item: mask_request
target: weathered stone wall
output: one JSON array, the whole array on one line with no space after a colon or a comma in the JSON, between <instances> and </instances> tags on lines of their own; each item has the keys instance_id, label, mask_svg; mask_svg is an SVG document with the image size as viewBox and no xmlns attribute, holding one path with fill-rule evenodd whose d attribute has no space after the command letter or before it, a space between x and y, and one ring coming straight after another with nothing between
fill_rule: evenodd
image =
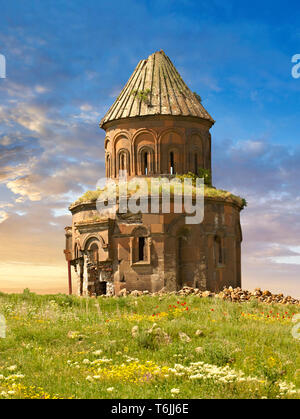
<instances>
[{"instance_id":1,"label":"weathered stone wall","mask_svg":"<svg viewBox=\"0 0 300 419\"><path fill-rule=\"evenodd\" d=\"M73 208L73 249L78 242L82 251L86 251L90 242L94 240L99 244L99 261L111 261L115 292L118 294L121 289L156 292L164 288L170 291L179 289L186 286L217 292L228 286L241 286L241 259L240 248L242 239L240 225L240 207L221 199L205 198L204 220L201 224L191 225L185 224L185 214L140 214L128 216L118 215L115 220L89 221L96 213L96 203L81 204ZM139 237L145 237L145 258L141 261L137 259Z\"/></svg>"},{"instance_id":2,"label":"weathered stone wall","mask_svg":"<svg viewBox=\"0 0 300 419\"><path fill-rule=\"evenodd\" d=\"M115 121L105 125L106 133L105 143L106 163L106 175L113 178L118 177L119 169L126 169L129 177L145 175L143 168L143 152L148 151L148 175L170 174L170 153L173 152L175 168L175 172L179 174L183 174L190 171L194 172L200 167L211 170L211 137L208 129L213 125L209 122L198 118L171 116L166 117L160 115L150 118L144 117L133 119Z\"/></svg>"}]
</instances>

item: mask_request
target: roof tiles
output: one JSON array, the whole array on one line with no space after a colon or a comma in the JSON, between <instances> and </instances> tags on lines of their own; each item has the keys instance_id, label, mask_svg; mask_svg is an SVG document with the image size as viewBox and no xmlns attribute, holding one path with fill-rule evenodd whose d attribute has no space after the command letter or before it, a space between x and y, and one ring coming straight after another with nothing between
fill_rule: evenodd
<instances>
[{"instance_id":1,"label":"roof tiles","mask_svg":"<svg viewBox=\"0 0 300 419\"><path fill-rule=\"evenodd\" d=\"M202 118L214 123L213 119L205 109L196 96L186 85L170 59L163 51L152 53L146 60L141 60L116 100L110 108L100 123L100 127L110 121L134 117L141 117L155 115L169 115L188 116Z\"/></svg>"}]
</instances>

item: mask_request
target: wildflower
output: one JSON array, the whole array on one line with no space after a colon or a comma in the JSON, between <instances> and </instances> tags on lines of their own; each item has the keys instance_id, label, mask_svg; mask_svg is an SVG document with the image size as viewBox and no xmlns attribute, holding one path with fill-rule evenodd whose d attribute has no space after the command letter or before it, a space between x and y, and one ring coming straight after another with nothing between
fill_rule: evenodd
<instances>
[{"instance_id":1,"label":"wildflower","mask_svg":"<svg viewBox=\"0 0 300 419\"><path fill-rule=\"evenodd\" d=\"M87 359L85 359L81 362L84 364L88 364L91 362Z\"/></svg>"},{"instance_id":2,"label":"wildflower","mask_svg":"<svg viewBox=\"0 0 300 419\"><path fill-rule=\"evenodd\" d=\"M88 381L93 382L93 377L89 376L87 376L86 379Z\"/></svg>"},{"instance_id":3,"label":"wildflower","mask_svg":"<svg viewBox=\"0 0 300 419\"><path fill-rule=\"evenodd\" d=\"M113 392L114 391L114 387L110 387L108 388L107 389L108 392Z\"/></svg>"},{"instance_id":4,"label":"wildflower","mask_svg":"<svg viewBox=\"0 0 300 419\"><path fill-rule=\"evenodd\" d=\"M97 350L92 353L95 355L99 355L103 352L100 348L100 350Z\"/></svg>"},{"instance_id":5,"label":"wildflower","mask_svg":"<svg viewBox=\"0 0 300 419\"><path fill-rule=\"evenodd\" d=\"M180 340L187 343L191 342L191 338L188 335L183 332L179 332L179 336Z\"/></svg>"},{"instance_id":6,"label":"wildflower","mask_svg":"<svg viewBox=\"0 0 300 419\"><path fill-rule=\"evenodd\" d=\"M17 367L16 365L14 365L7 367L7 370L10 371L14 371L18 368Z\"/></svg>"},{"instance_id":7,"label":"wildflower","mask_svg":"<svg viewBox=\"0 0 300 419\"><path fill-rule=\"evenodd\" d=\"M133 338L137 337L139 330L138 326L137 325L133 327L131 333Z\"/></svg>"},{"instance_id":8,"label":"wildflower","mask_svg":"<svg viewBox=\"0 0 300 419\"><path fill-rule=\"evenodd\" d=\"M173 388L172 390L171 388L171 393L172 395L177 394L179 394L180 390L177 388Z\"/></svg>"},{"instance_id":9,"label":"wildflower","mask_svg":"<svg viewBox=\"0 0 300 419\"><path fill-rule=\"evenodd\" d=\"M75 339L75 338L79 337L79 332L77 331L69 331L67 335L67 337L71 339Z\"/></svg>"}]
</instances>

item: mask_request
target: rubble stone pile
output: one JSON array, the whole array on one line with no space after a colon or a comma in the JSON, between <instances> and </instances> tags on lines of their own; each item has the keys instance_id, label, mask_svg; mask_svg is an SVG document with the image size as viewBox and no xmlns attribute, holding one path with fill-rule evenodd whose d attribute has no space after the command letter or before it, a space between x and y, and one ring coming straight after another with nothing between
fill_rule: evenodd
<instances>
[{"instance_id":1,"label":"rubble stone pile","mask_svg":"<svg viewBox=\"0 0 300 419\"><path fill-rule=\"evenodd\" d=\"M162 296L163 295L177 295L182 296L195 295L201 298L217 298L228 301L241 303L256 299L260 302L268 304L287 304L300 305L300 300L281 294L272 294L270 291L257 288L253 291L242 290L241 288L235 288L229 287L218 293L214 293L209 291L201 291L200 289L184 286L181 290L177 291L169 292L167 290L163 289L158 292L151 294L147 291L141 291L135 290L131 292L126 291L126 289L122 289L119 296L125 296L130 295L136 297L144 295Z\"/></svg>"}]
</instances>

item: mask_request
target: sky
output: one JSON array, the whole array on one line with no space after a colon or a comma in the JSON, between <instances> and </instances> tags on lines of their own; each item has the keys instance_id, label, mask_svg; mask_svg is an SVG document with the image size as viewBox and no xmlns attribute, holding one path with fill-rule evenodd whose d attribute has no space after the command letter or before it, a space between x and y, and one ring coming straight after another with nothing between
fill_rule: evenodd
<instances>
[{"instance_id":1,"label":"sky","mask_svg":"<svg viewBox=\"0 0 300 419\"><path fill-rule=\"evenodd\" d=\"M242 258L243 288L250 289L257 287L300 297L300 143L300 80L292 77L292 57L300 52L300 6L298 1L286 1L194 0L80 0L0 1L0 53L6 57L6 78L0 78L0 291L22 291L25 287L37 292L65 292L67 288L67 269L64 257L64 227L72 222L68 206L88 189L95 189L97 181L104 173L104 131L99 128L99 122L115 99L140 60L161 49L169 56L191 90L201 95L203 104L217 122L212 129L213 182L216 187L228 190L246 198L248 205L241 215L243 234Z\"/></svg>"}]
</instances>

